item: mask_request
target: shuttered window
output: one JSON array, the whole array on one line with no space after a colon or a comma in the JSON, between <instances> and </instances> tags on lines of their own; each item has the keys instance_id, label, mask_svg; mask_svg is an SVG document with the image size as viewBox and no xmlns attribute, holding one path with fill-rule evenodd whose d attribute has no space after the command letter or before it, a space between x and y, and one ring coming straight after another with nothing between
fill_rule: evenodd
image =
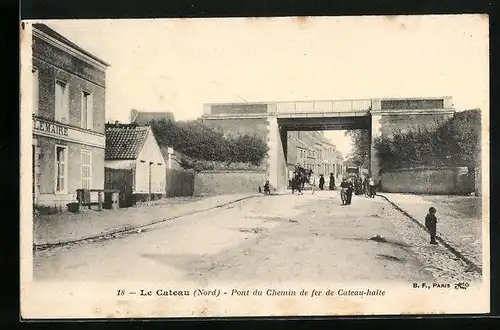
<instances>
[{"instance_id":1,"label":"shuttered window","mask_svg":"<svg viewBox=\"0 0 500 330\"><path fill-rule=\"evenodd\" d=\"M55 193L62 193L66 192L67 188L67 147L61 146L56 145L56 157L55 162L56 162L55 185Z\"/></svg>"},{"instance_id":2,"label":"shuttered window","mask_svg":"<svg viewBox=\"0 0 500 330\"><path fill-rule=\"evenodd\" d=\"M91 177L92 159L92 155L90 151L86 150L82 150L81 153L81 183L82 189L90 189L91 187Z\"/></svg>"},{"instance_id":3,"label":"shuttered window","mask_svg":"<svg viewBox=\"0 0 500 330\"><path fill-rule=\"evenodd\" d=\"M84 91L82 91L81 102L81 127L85 129L92 129L93 127L93 101L92 94L88 92Z\"/></svg>"},{"instance_id":4,"label":"shuttered window","mask_svg":"<svg viewBox=\"0 0 500 330\"><path fill-rule=\"evenodd\" d=\"M64 82L56 79L55 88L55 120L59 122L67 124L69 119L69 96L68 85Z\"/></svg>"}]
</instances>

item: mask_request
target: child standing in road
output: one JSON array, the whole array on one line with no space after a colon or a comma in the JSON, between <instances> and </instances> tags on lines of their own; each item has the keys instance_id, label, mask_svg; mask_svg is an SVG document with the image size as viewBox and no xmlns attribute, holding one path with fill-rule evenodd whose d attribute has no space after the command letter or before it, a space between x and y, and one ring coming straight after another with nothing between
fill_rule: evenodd
<instances>
[{"instance_id":1,"label":"child standing in road","mask_svg":"<svg viewBox=\"0 0 500 330\"><path fill-rule=\"evenodd\" d=\"M369 191L369 197L374 198L375 194L375 183L372 177L370 177L368 181Z\"/></svg>"},{"instance_id":2,"label":"child standing in road","mask_svg":"<svg viewBox=\"0 0 500 330\"><path fill-rule=\"evenodd\" d=\"M431 239L430 244L438 244L436 241L437 221L437 219L435 215L436 211L437 210L433 207L429 207L429 212L426 216L425 221L425 225L428 230L429 230Z\"/></svg>"}]
</instances>

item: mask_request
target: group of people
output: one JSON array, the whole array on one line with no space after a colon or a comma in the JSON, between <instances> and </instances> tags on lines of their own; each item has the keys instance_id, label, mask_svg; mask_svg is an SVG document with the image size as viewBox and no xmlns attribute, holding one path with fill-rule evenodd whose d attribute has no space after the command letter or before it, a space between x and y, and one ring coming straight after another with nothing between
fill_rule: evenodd
<instances>
[{"instance_id":1,"label":"group of people","mask_svg":"<svg viewBox=\"0 0 500 330\"><path fill-rule=\"evenodd\" d=\"M375 195L375 183L372 177L366 176L363 181L359 176L349 178L344 177L340 185L341 190L340 194L342 203L344 205L350 205L352 200L352 195L355 191L357 195L364 192L365 196L373 198ZM307 170L303 168L297 163L293 172L290 173L290 185L293 195L296 190L298 194L302 194L302 190L304 189L304 184L307 183L311 185L313 195L316 187L316 179L311 170ZM334 174L330 172L328 190L336 190L335 178ZM317 187L321 190L324 190L326 181L324 175L320 173ZM270 191L269 181L267 179L262 190L269 195Z\"/></svg>"},{"instance_id":2,"label":"group of people","mask_svg":"<svg viewBox=\"0 0 500 330\"><path fill-rule=\"evenodd\" d=\"M333 174L334 173L330 173L329 182L329 190L335 190L335 178ZM325 188L325 179L323 174L320 174L318 187L319 187L320 190L324 190Z\"/></svg>"},{"instance_id":3,"label":"group of people","mask_svg":"<svg viewBox=\"0 0 500 330\"><path fill-rule=\"evenodd\" d=\"M374 198L375 194L375 182L373 178L366 176L362 181L360 177L348 178L344 177L340 185L341 189L340 193L341 197L342 205L350 205L352 200L352 195L355 190L362 191L358 194L361 194L363 191L366 197Z\"/></svg>"}]
</instances>

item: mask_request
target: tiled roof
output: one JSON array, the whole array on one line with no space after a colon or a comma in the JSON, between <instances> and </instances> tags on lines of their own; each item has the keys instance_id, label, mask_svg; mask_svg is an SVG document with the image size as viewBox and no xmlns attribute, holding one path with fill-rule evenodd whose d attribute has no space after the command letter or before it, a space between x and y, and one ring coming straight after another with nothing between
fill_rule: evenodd
<instances>
[{"instance_id":1,"label":"tiled roof","mask_svg":"<svg viewBox=\"0 0 500 330\"><path fill-rule=\"evenodd\" d=\"M139 127L123 125L117 126L110 125L106 127L106 136L105 159L108 160L131 159L136 159L139 155L148 135L150 128L148 127Z\"/></svg>"}]
</instances>

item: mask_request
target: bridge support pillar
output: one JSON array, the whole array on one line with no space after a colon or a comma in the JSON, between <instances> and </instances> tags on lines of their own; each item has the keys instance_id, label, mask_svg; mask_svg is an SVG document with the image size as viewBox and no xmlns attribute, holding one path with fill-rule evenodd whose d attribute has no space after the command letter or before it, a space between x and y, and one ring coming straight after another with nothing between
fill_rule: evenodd
<instances>
[{"instance_id":1,"label":"bridge support pillar","mask_svg":"<svg viewBox=\"0 0 500 330\"><path fill-rule=\"evenodd\" d=\"M382 132L381 129L382 122L381 124L382 115L377 115L372 114L371 125L371 132L370 155L370 173L375 182L380 182L380 165L376 150L374 147L374 142L376 138L381 137Z\"/></svg>"},{"instance_id":2,"label":"bridge support pillar","mask_svg":"<svg viewBox=\"0 0 500 330\"><path fill-rule=\"evenodd\" d=\"M286 150L286 135L280 129L278 122L277 117L271 116L267 118L268 134L268 138L267 140L269 149L268 154L268 167L267 176L272 189L273 187L278 192L282 191L286 189L286 182L287 178L285 150Z\"/></svg>"}]
</instances>

